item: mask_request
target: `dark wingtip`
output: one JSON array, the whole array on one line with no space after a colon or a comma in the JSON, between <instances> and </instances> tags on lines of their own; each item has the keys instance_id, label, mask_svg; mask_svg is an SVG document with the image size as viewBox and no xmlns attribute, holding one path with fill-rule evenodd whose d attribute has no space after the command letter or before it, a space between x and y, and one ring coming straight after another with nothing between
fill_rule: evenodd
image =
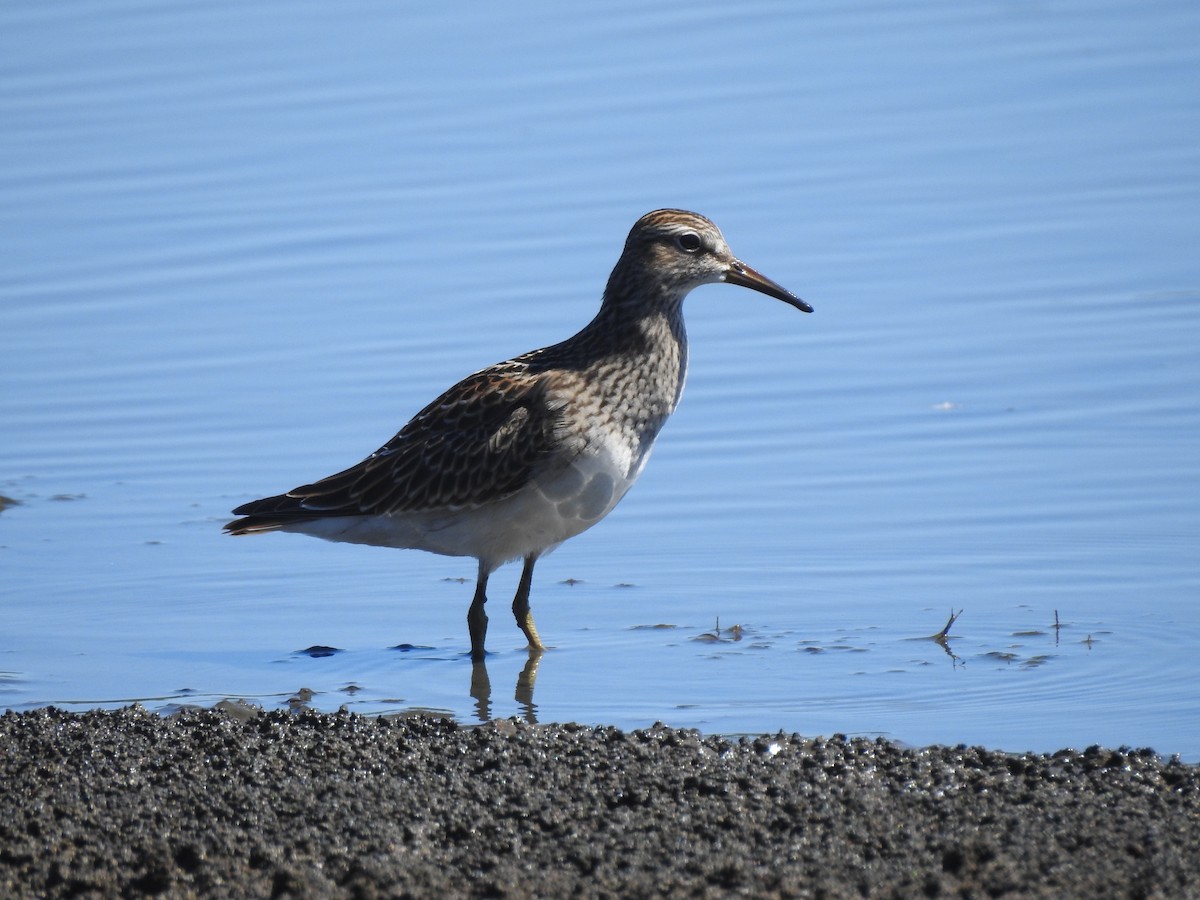
<instances>
[{"instance_id":1,"label":"dark wingtip","mask_svg":"<svg viewBox=\"0 0 1200 900\"><path fill-rule=\"evenodd\" d=\"M281 524L277 521L273 522L259 517L245 517L230 521L223 526L223 532L235 536L262 532L275 529Z\"/></svg>"},{"instance_id":2,"label":"dark wingtip","mask_svg":"<svg viewBox=\"0 0 1200 900\"><path fill-rule=\"evenodd\" d=\"M240 505L232 510L233 515L242 516L223 525L224 532L234 535L260 533L277 529L296 517L297 501L286 494L254 500Z\"/></svg>"}]
</instances>

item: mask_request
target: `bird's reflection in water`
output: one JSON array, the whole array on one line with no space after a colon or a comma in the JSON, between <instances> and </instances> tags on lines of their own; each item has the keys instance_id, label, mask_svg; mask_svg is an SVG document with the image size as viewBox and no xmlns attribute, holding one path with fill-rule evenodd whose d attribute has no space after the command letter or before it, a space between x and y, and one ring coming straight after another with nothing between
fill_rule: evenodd
<instances>
[{"instance_id":1,"label":"bird's reflection in water","mask_svg":"<svg viewBox=\"0 0 1200 900\"><path fill-rule=\"evenodd\" d=\"M520 714L528 724L537 724L537 707L533 700L534 688L538 670L543 654L542 650L530 648L528 659L517 679L513 697L522 709ZM482 724L492 720L491 684L485 661L479 660L472 663L472 671L470 683L470 696L475 700L475 716Z\"/></svg>"}]
</instances>

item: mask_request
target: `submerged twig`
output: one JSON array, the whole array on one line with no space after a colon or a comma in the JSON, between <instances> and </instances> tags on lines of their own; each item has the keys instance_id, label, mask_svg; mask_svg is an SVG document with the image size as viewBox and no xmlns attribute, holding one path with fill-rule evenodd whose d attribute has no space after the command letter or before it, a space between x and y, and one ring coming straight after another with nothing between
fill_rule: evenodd
<instances>
[{"instance_id":1,"label":"submerged twig","mask_svg":"<svg viewBox=\"0 0 1200 900\"><path fill-rule=\"evenodd\" d=\"M938 632L929 636L929 639L936 641L940 643L946 641L950 629L964 610L960 609L956 614L952 609L948 620L942 629Z\"/></svg>"},{"instance_id":2,"label":"submerged twig","mask_svg":"<svg viewBox=\"0 0 1200 900\"><path fill-rule=\"evenodd\" d=\"M724 629L728 636L723 636L719 620L717 616L715 627L712 632L706 632L691 639L706 642L741 641L743 633L743 628L739 623Z\"/></svg>"},{"instance_id":3,"label":"submerged twig","mask_svg":"<svg viewBox=\"0 0 1200 900\"><path fill-rule=\"evenodd\" d=\"M956 667L963 664L962 660L954 653L950 647L948 640L948 634L951 628L962 613L962 609L955 613L952 608L950 614L946 623L941 630L927 637L928 640L932 640L940 646L951 659L953 665Z\"/></svg>"}]
</instances>

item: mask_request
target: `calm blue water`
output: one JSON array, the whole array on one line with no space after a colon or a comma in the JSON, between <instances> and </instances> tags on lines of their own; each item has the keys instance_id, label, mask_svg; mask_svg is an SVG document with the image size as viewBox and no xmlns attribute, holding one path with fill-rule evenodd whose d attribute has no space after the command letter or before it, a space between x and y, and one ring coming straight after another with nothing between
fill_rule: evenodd
<instances>
[{"instance_id":1,"label":"calm blue water","mask_svg":"<svg viewBox=\"0 0 1200 900\"><path fill-rule=\"evenodd\" d=\"M0 707L206 704L237 697L276 707L306 687L318 709L442 709L467 722L494 715L639 726L658 720L713 732L845 732L1020 750L1123 743L1200 759L1200 164L1200 13L1195 3L946 3L909 5L696 4L405 10L395 4L217 3L5 4L0 11L0 493L19 502L0 513ZM342 469L378 446L438 391L477 367L568 336L590 318L629 227L640 213L665 205L693 208L717 220L737 254L817 307L811 317L751 292L711 285L687 301L693 360L686 396L640 483L607 521L540 562L532 603L549 651L533 674L506 609L518 572L495 576L486 680L464 657L473 562L279 536L235 540L219 534L232 506ZM947 650L925 639L960 609ZM315 644L343 650L327 658L296 653Z\"/></svg>"}]
</instances>

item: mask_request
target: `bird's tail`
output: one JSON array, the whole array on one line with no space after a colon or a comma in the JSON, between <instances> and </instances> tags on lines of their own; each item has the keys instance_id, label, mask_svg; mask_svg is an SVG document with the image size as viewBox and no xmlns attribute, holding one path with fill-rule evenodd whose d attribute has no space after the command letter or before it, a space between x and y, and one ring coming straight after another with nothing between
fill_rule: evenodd
<instances>
[{"instance_id":1,"label":"bird's tail","mask_svg":"<svg viewBox=\"0 0 1200 900\"><path fill-rule=\"evenodd\" d=\"M306 510L302 505L302 499L285 494L252 501L234 509L233 513L242 517L226 523L222 528L225 532L234 536L270 532L288 525L316 518L311 510Z\"/></svg>"}]
</instances>

